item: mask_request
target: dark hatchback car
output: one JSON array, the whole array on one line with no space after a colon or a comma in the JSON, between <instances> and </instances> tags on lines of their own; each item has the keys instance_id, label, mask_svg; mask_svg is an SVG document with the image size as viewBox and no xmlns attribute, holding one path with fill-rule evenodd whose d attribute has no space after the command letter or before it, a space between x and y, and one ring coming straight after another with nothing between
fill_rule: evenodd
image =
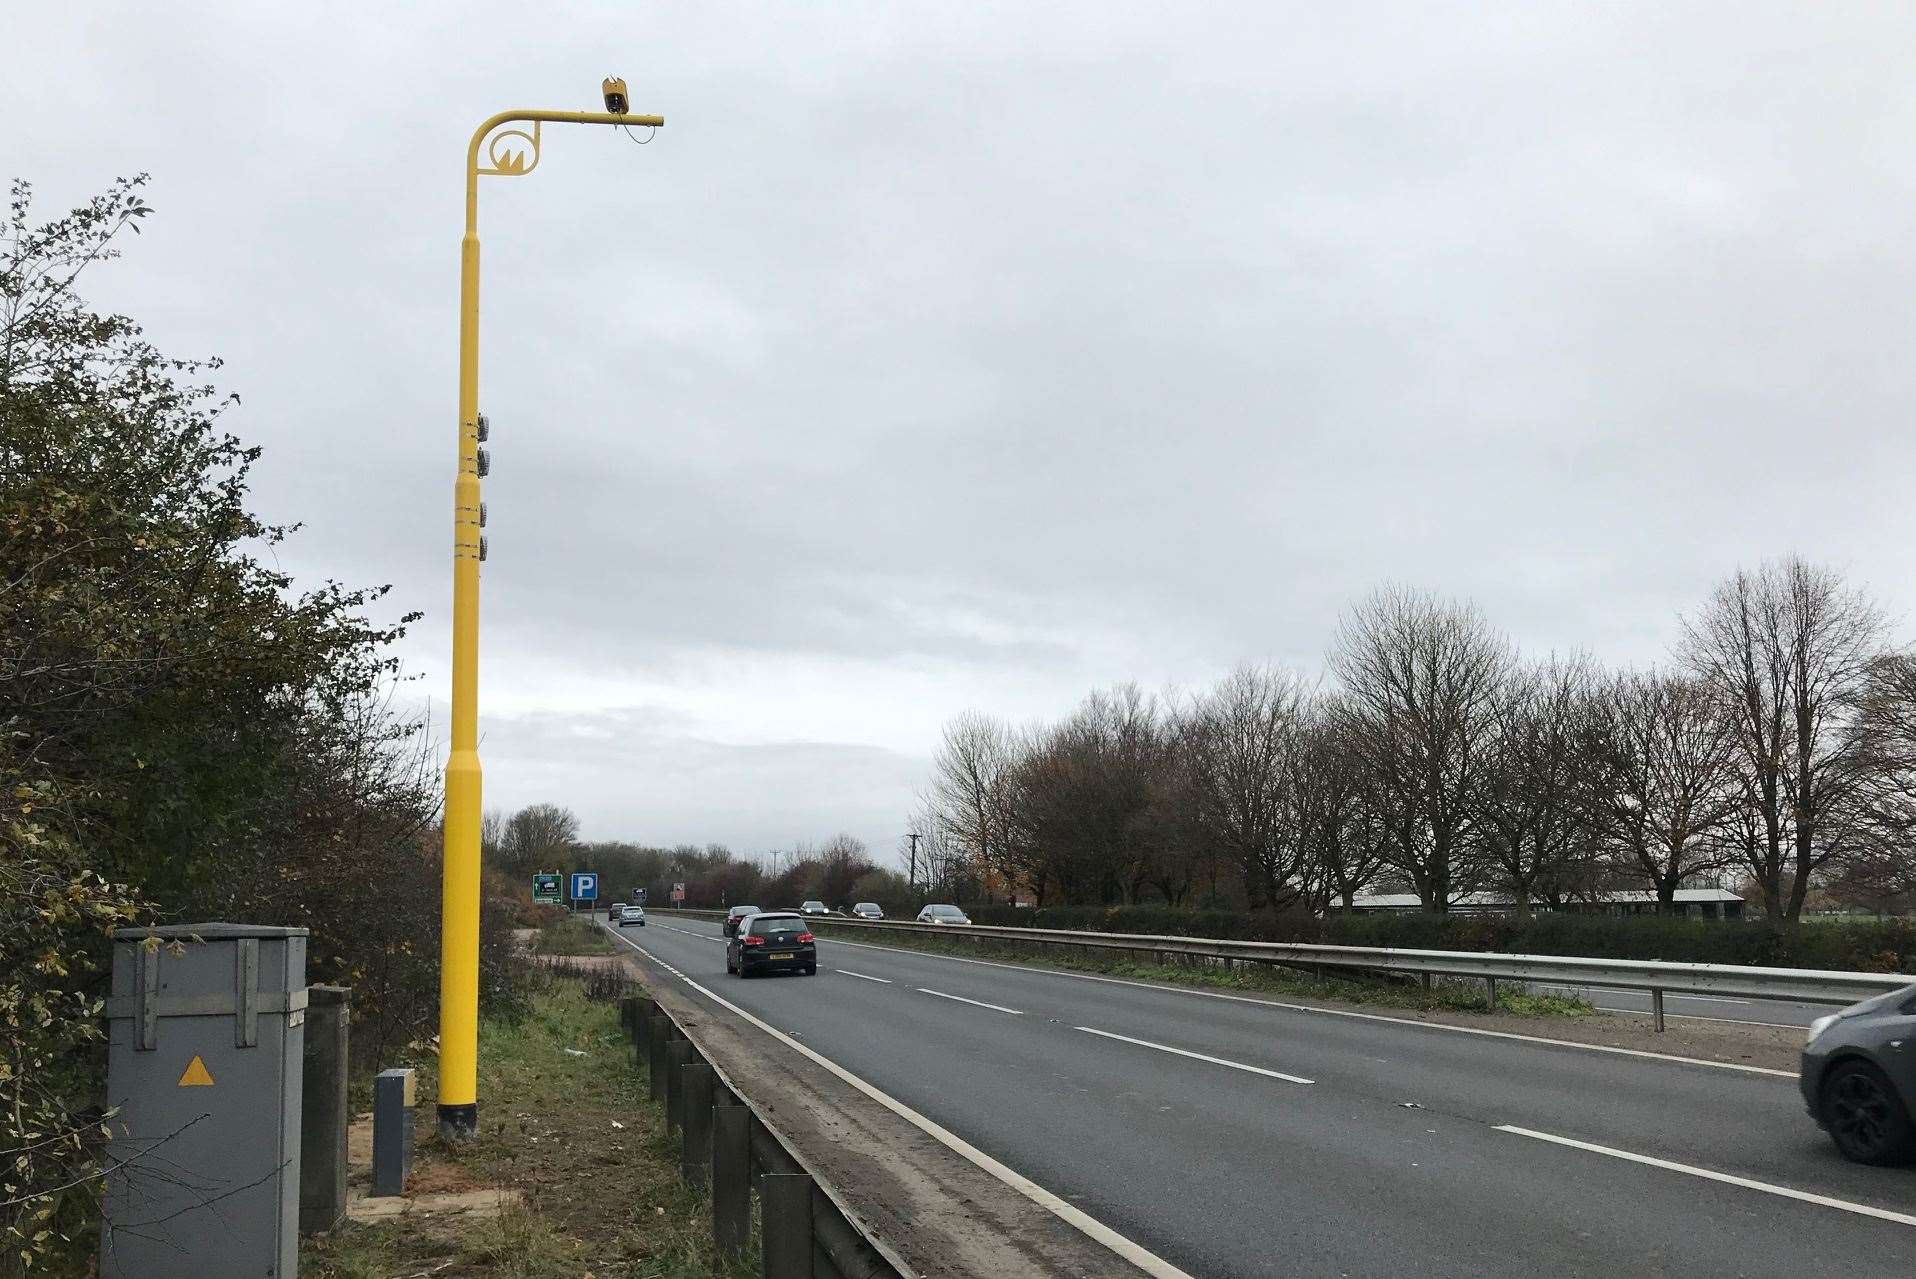
<instances>
[{"instance_id":1,"label":"dark hatchback car","mask_svg":"<svg viewBox=\"0 0 1916 1279\"><path fill-rule=\"evenodd\" d=\"M722 924L722 932L725 937L729 938L735 935L741 919L754 914L760 913L762 908L755 905L732 906L728 911L727 915Z\"/></svg>"},{"instance_id":2,"label":"dark hatchback car","mask_svg":"<svg viewBox=\"0 0 1916 1279\"><path fill-rule=\"evenodd\" d=\"M815 940L807 920L796 912L756 914L745 918L737 933L727 944L727 971L742 977L769 971L797 971L814 976L817 969Z\"/></svg>"},{"instance_id":3,"label":"dark hatchback car","mask_svg":"<svg viewBox=\"0 0 1916 1279\"><path fill-rule=\"evenodd\" d=\"M1916 1124L1912 1123L1912 1109L1916 1109L1916 985L1867 1000L1813 1021L1801 1062L1800 1086L1811 1117L1828 1132L1841 1153L1851 1160L1876 1166L1916 1161Z\"/></svg>"}]
</instances>

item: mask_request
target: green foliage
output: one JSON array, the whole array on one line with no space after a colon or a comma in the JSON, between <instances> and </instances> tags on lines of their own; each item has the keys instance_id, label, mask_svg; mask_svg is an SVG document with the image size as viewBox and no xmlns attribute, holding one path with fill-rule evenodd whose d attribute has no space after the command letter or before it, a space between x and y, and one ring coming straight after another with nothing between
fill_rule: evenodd
<instances>
[{"instance_id":1,"label":"green foliage","mask_svg":"<svg viewBox=\"0 0 1916 1279\"><path fill-rule=\"evenodd\" d=\"M111 929L141 922L143 906L134 892L73 864L70 854L31 819L35 799L47 795L47 787L18 786L0 801L0 1160L0 1273L77 1266L91 1233L108 1117L98 1109L95 1085L104 1051L101 992Z\"/></svg>"},{"instance_id":2,"label":"green foliage","mask_svg":"<svg viewBox=\"0 0 1916 1279\"><path fill-rule=\"evenodd\" d=\"M1916 974L1916 920L1893 919L1831 923L1780 930L1754 922L1701 920L1676 917L1537 914L1526 920L1506 915L1382 912L1317 918L1307 914L1185 911L1158 906L1027 908L986 905L966 908L978 924L1205 937L1220 939L1546 954Z\"/></svg>"},{"instance_id":3,"label":"green foliage","mask_svg":"<svg viewBox=\"0 0 1916 1279\"><path fill-rule=\"evenodd\" d=\"M259 850L290 815L271 806L309 768L314 733L375 695L396 669L385 648L404 626L376 626L363 615L385 589L350 590L332 582L301 595L259 556L291 531L262 522L245 508L248 470L259 454L219 426L233 400L202 381L219 364L168 359L144 341L132 320L89 312L73 287L86 267L115 256L114 238L149 214L133 178L45 226L31 224L27 184L16 182L0 245L0 695L0 721L47 775L72 783L63 808L45 814L110 875L138 883L163 906L184 906L225 872L221 852Z\"/></svg>"},{"instance_id":4,"label":"green foliage","mask_svg":"<svg viewBox=\"0 0 1916 1279\"><path fill-rule=\"evenodd\" d=\"M6 1039L16 1096L23 1059L56 1064L34 1072L42 1110L0 1108L0 1150L19 1160L11 1184L41 1187L44 1159L71 1159L82 1190L91 1147L49 1117L97 1105L101 1062L91 1004L102 992L103 930L136 909L132 889L160 920L223 918L310 927L309 980L353 986L355 1056L362 1065L425 1041L437 1012L438 792L421 721L394 710L395 641L412 618L374 621L386 588L354 589L330 581L301 592L269 557L290 532L248 509L248 471L259 455L222 425L235 400L209 383L219 362L170 359L147 343L133 320L90 310L77 283L149 215L137 177L44 224L31 220L29 186L16 181L0 232L0 800L0 950L9 1005L25 1030ZM522 1006L524 977L506 941L503 913L487 903L481 989L492 1006ZM60 973L58 1016L46 1021L34 974Z\"/></svg>"}]
</instances>

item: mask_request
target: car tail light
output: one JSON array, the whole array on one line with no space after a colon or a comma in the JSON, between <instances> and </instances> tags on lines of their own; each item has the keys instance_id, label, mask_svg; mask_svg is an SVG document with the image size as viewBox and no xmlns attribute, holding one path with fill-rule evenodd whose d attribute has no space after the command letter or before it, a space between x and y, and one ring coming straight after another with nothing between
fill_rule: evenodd
<instances>
[{"instance_id":1,"label":"car tail light","mask_svg":"<svg viewBox=\"0 0 1916 1279\"><path fill-rule=\"evenodd\" d=\"M765 943L765 939L762 937L748 934L742 938L742 943L749 945L761 945Z\"/></svg>"},{"instance_id":2,"label":"car tail light","mask_svg":"<svg viewBox=\"0 0 1916 1279\"><path fill-rule=\"evenodd\" d=\"M815 938L811 932L806 932L800 934L796 939L798 943L803 944L814 942Z\"/></svg>"}]
</instances>

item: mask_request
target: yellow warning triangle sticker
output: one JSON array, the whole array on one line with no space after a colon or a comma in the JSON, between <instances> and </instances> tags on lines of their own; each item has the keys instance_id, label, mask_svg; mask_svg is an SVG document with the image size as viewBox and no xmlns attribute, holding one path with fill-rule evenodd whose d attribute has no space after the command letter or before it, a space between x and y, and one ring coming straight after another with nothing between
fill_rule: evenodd
<instances>
[{"instance_id":1,"label":"yellow warning triangle sticker","mask_svg":"<svg viewBox=\"0 0 1916 1279\"><path fill-rule=\"evenodd\" d=\"M179 1087L212 1086L215 1082L200 1056L195 1054L177 1083Z\"/></svg>"}]
</instances>

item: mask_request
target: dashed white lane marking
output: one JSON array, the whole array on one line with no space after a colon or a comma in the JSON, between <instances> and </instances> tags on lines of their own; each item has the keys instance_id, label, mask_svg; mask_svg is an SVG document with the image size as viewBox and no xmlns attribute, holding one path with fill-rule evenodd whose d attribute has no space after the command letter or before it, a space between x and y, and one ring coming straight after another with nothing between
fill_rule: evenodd
<instances>
[{"instance_id":1,"label":"dashed white lane marking","mask_svg":"<svg viewBox=\"0 0 1916 1279\"><path fill-rule=\"evenodd\" d=\"M861 943L829 937L831 944L1011 970L1018 972L1132 987L1164 993L1242 1003L1292 1011L1409 1026L1432 1031L1470 1035L1739 1072L1796 1081L1796 1072L1744 1064L1709 1060L1610 1045L1594 1044L1341 1009L1295 1004L1282 1001L1045 968L947 955L908 948Z\"/></svg>"},{"instance_id":2,"label":"dashed white lane marking","mask_svg":"<svg viewBox=\"0 0 1916 1279\"><path fill-rule=\"evenodd\" d=\"M620 935L620 940L684 982L687 986L832 1073L853 1088L899 1116L1003 1184L1021 1194L1156 1279L1191 1279L1195 1278L983 1152L961 1138L812 1049L678 971L636 943Z\"/></svg>"},{"instance_id":3,"label":"dashed white lane marking","mask_svg":"<svg viewBox=\"0 0 1916 1279\"><path fill-rule=\"evenodd\" d=\"M926 988L914 988L922 993L954 1001L1013 1015L1024 1015L1021 1010L1006 1007Z\"/></svg>"},{"instance_id":4,"label":"dashed white lane marking","mask_svg":"<svg viewBox=\"0 0 1916 1279\"><path fill-rule=\"evenodd\" d=\"M1314 1084L1314 1080L1154 1042L1085 1026L1077 1026L1079 1031L1229 1068L1303 1085Z\"/></svg>"},{"instance_id":5,"label":"dashed white lane marking","mask_svg":"<svg viewBox=\"0 0 1916 1279\"><path fill-rule=\"evenodd\" d=\"M1497 1125L1496 1130L1662 1169L1778 1196L1916 1227L1915 1216L1707 1169L1511 1125Z\"/></svg>"},{"instance_id":6,"label":"dashed white lane marking","mask_svg":"<svg viewBox=\"0 0 1916 1279\"><path fill-rule=\"evenodd\" d=\"M667 925L661 924L657 926L673 932L709 941L724 943L727 939L722 936L717 936L674 927Z\"/></svg>"},{"instance_id":7,"label":"dashed white lane marking","mask_svg":"<svg viewBox=\"0 0 1916 1279\"><path fill-rule=\"evenodd\" d=\"M1295 1004L1275 1000L1039 967L949 955L910 948L856 942L830 936L831 944L1071 979L1132 987L1165 993L1250 1004L1286 1010L1411 1026L1429 1030L1465 1034L1732 1071L1795 1081L1795 1072L1745 1064L1709 1060L1611 1045L1594 1044L1341 1009ZM680 929L672 930L718 942L724 939ZM1770 1027L1773 1023L1749 1023Z\"/></svg>"},{"instance_id":8,"label":"dashed white lane marking","mask_svg":"<svg viewBox=\"0 0 1916 1279\"><path fill-rule=\"evenodd\" d=\"M834 969L838 973L868 981L885 984L893 984L892 980L856 972L850 970Z\"/></svg>"}]
</instances>

